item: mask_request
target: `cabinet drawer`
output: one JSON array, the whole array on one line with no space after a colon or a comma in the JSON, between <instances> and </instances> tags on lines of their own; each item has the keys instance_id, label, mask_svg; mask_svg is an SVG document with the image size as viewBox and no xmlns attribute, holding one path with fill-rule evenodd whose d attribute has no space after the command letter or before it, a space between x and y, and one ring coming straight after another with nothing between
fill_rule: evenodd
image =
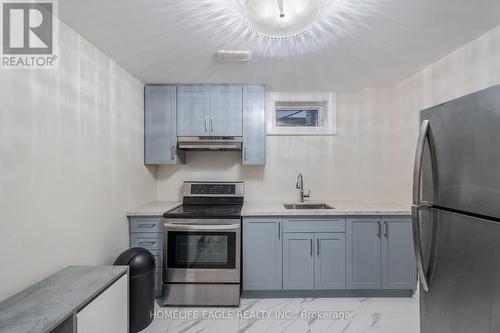
<instances>
[{"instance_id":1,"label":"cabinet drawer","mask_svg":"<svg viewBox=\"0 0 500 333\"><path fill-rule=\"evenodd\" d=\"M155 274L155 295L156 297L160 297L162 293L162 275L160 274Z\"/></svg>"},{"instance_id":2,"label":"cabinet drawer","mask_svg":"<svg viewBox=\"0 0 500 333\"><path fill-rule=\"evenodd\" d=\"M163 233L131 233L130 238L130 247L141 247L145 248L149 250L162 250L163 246Z\"/></svg>"},{"instance_id":3,"label":"cabinet drawer","mask_svg":"<svg viewBox=\"0 0 500 333\"><path fill-rule=\"evenodd\" d=\"M149 250L149 252L151 252L155 258L156 268L158 270L157 273L160 272L161 274L161 267L163 267L163 251L161 250Z\"/></svg>"},{"instance_id":4,"label":"cabinet drawer","mask_svg":"<svg viewBox=\"0 0 500 333\"><path fill-rule=\"evenodd\" d=\"M163 232L163 224L161 218L130 218L130 233L159 233Z\"/></svg>"},{"instance_id":5,"label":"cabinet drawer","mask_svg":"<svg viewBox=\"0 0 500 333\"><path fill-rule=\"evenodd\" d=\"M328 232L345 232L345 218L284 218L283 232L319 232L323 233Z\"/></svg>"}]
</instances>

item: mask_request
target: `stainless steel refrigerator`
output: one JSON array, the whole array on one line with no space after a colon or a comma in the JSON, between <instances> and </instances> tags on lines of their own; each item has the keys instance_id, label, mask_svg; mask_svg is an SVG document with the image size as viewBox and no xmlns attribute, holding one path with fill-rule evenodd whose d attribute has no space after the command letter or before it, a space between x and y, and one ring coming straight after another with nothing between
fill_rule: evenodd
<instances>
[{"instance_id":1,"label":"stainless steel refrigerator","mask_svg":"<svg viewBox=\"0 0 500 333\"><path fill-rule=\"evenodd\" d=\"M421 333L492 333L500 332L500 85L422 111L420 132L415 159L413 186L413 232L420 286Z\"/></svg>"}]
</instances>

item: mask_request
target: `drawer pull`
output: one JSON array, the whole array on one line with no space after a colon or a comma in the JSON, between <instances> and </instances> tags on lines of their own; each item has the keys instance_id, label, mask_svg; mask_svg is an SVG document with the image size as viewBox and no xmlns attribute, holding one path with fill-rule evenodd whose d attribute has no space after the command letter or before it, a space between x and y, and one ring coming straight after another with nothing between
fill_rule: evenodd
<instances>
[{"instance_id":1,"label":"drawer pull","mask_svg":"<svg viewBox=\"0 0 500 333\"><path fill-rule=\"evenodd\" d=\"M139 245L149 245L151 246L157 243L154 241L150 241L148 242L139 242Z\"/></svg>"},{"instance_id":2,"label":"drawer pull","mask_svg":"<svg viewBox=\"0 0 500 333\"><path fill-rule=\"evenodd\" d=\"M152 224L141 224L140 223L139 228L153 228L155 225L155 223L150 223Z\"/></svg>"}]
</instances>

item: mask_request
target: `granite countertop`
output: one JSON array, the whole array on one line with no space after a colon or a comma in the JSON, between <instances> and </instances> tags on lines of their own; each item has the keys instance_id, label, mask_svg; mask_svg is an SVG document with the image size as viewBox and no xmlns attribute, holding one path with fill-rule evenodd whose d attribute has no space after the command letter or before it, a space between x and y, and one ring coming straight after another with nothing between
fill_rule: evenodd
<instances>
[{"instance_id":1,"label":"granite countertop","mask_svg":"<svg viewBox=\"0 0 500 333\"><path fill-rule=\"evenodd\" d=\"M242 210L242 216L331 216L354 215L411 215L410 206L388 203L372 203L349 201L320 201L336 208L334 209L321 209L291 210L285 209L282 201L265 201L245 202ZM164 213L182 204L181 202L173 201L155 201L131 210L127 212L127 216L160 216ZM312 200L305 203L314 203Z\"/></svg>"},{"instance_id":2,"label":"granite countertop","mask_svg":"<svg viewBox=\"0 0 500 333\"><path fill-rule=\"evenodd\" d=\"M321 201L335 208L336 209L307 209L303 210L297 209L285 209L282 202L245 202L242 211L242 216L340 216L363 215L411 215L410 206L387 203L369 203L349 201L326 201ZM316 203L307 201L306 203Z\"/></svg>"},{"instance_id":3,"label":"granite countertop","mask_svg":"<svg viewBox=\"0 0 500 333\"><path fill-rule=\"evenodd\" d=\"M128 272L128 266L69 266L58 272L0 303L0 332L6 333L37 332L48 332L52 330L79 310L122 276Z\"/></svg>"},{"instance_id":4,"label":"granite countertop","mask_svg":"<svg viewBox=\"0 0 500 333\"><path fill-rule=\"evenodd\" d=\"M155 201L146 204L134 209L127 211L127 216L160 216L164 213L168 211L177 207L183 203L179 201Z\"/></svg>"}]
</instances>

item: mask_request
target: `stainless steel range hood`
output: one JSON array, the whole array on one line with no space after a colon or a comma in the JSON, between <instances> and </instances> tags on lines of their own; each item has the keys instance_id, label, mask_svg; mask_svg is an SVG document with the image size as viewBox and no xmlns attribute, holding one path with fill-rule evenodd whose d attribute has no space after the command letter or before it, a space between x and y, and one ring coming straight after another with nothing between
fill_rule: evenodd
<instances>
[{"instance_id":1,"label":"stainless steel range hood","mask_svg":"<svg viewBox=\"0 0 500 333\"><path fill-rule=\"evenodd\" d=\"M178 148L184 150L242 150L242 137L224 136L200 136L198 137L178 137Z\"/></svg>"}]
</instances>

